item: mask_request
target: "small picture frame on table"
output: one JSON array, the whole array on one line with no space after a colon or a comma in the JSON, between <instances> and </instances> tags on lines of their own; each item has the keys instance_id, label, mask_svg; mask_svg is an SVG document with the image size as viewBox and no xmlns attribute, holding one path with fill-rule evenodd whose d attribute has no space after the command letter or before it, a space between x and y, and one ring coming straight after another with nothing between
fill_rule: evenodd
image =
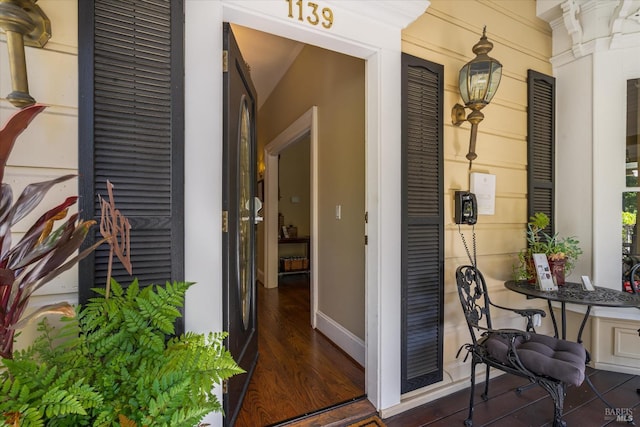
<instances>
[{"instance_id":1,"label":"small picture frame on table","mask_svg":"<svg viewBox=\"0 0 640 427\"><path fill-rule=\"evenodd\" d=\"M590 276L583 275L582 277L581 275L582 286L583 290L588 291L594 291L595 289L589 277Z\"/></svg>"},{"instance_id":2,"label":"small picture frame on table","mask_svg":"<svg viewBox=\"0 0 640 427\"><path fill-rule=\"evenodd\" d=\"M533 259L536 270L537 276L537 281L539 288L543 291L551 291L558 290L557 284L554 282L548 262L547 258L545 254L533 254Z\"/></svg>"}]
</instances>

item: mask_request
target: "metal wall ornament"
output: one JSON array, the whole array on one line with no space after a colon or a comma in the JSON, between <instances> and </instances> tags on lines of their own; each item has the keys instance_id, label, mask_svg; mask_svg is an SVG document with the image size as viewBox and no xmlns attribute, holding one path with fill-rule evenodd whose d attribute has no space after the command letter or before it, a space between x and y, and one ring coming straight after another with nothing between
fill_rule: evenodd
<instances>
[{"instance_id":1,"label":"metal wall ornament","mask_svg":"<svg viewBox=\"0 0 640 427\"><path fill-rule=\"evenodd\" d=\"M24 46L28 46L41 48L47 43L51 36L51 26L50 21L40 7L35 4L38 0L1 0L0 5L0 27L6 35L11 77L12 92L5 98L19 109L35 104L36 100L29 94L25 53Z\"/></svg>"},{"instance_id":2,"label":"metal wall ornament","mask_svg":"<svg viewBox=\"0 0 640 427\"><path fill-rule=\"evenodd\" d=\"M472 50L476 57L463 66L459 74L459 90L465 106L456 103L452 110L452 122L455 126L459 126L465 121L471 122L471 129L469 149L466 157L469 161L469 169L471 169L472 161L477 158L476 149L476 143L478 124L484 119L484 115L481 111L492 99L497 91L500 82L502 71L502 66L499 61L488 56L494 45L487 39L485 26L480 40L473 46ZM471 109L470 114L465 117L466 113L465 107Z\"/></svg>"}]
</instances>

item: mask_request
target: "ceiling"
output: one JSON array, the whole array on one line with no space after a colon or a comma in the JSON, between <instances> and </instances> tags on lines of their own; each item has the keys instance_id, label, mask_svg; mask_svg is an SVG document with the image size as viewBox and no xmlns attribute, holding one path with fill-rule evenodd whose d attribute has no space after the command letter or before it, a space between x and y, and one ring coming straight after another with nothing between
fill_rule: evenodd
<instances>
[{"instance_id":1,"label":"ceiling","mask_svg":"<svg viewBox=\"0 0 640 427\"><path fill-rule=\"evenodd\" d=\"M232 29L244 60L249 65L251 77L257 92L259 109L291 65L304 46L303 43L233 24Z\"/></svg>"}]
</instances>

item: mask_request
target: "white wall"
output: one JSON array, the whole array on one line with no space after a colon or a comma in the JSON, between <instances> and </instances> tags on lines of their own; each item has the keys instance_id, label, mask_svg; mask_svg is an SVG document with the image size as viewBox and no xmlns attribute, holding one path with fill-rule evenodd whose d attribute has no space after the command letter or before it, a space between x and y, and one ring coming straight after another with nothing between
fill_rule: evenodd
<instances>
[{"instance_id":1,"label":"white wall","mask_svg":"<svg viewBox=\"0 0 640 427\"><path fill-rule=\"evenodd\" d=\"M640 22L632 17L640 8L640 1L636 0L622 3L585 0L572 1L578 8L572 12L566 5L564 11L558 2L547 1L544 16L553 30L553 68L557 83L557 158L556 185L557 229L568 235L578 235L585 251L573 274L573 279L583 274L591 275L595 285L620 289L621 267L621 216L622 194L625 188L626 80L640 77Z\"/></svg>"},{"instance_id":2,"label":"white wall","mask_svg":"<svg viewBox=\"0 0 640 427\"><path fill-rule=\"evenodd\" d=\"M592 77L592 57L585 57L553 70L556 78L556 107L557 111L556 124L556 230L564 236L577 236L584 253L575 264L574 275L592 275L591 268L593 264L593 234L592 230L593 218L593 193L584 189L592 187L594 182L593 149L591 143L593 136L593 102L593 89L590 84ZM576 187L583 191L575 191Z\"/></svg>"},{"instance_id":3,"label":"white wall","mask_svg":"<svg viewBox=\"0 0 640 427\"><path fill-rule=\"evenodd\" d=\"M538 12L542 12L553 29L553 55L554 75L557 80L557 153L556 188L557 228L580 238L585 254L574 271L573 279L582 274L590 275L595 285L621 290L622 256L621 226L622 194L626 189L625 179L627 80L640 78L640 21L636 18L640 10L640 1L636 0L622 2L585 0L562 2L555 0L538 1ZM638 374L638 360L637 329L640 324L640 312L632 308L626 309L595 307L591 313L591 355L595 368ZM568 306L570 310L581 308Z\"/></svg>"}]
</instances>

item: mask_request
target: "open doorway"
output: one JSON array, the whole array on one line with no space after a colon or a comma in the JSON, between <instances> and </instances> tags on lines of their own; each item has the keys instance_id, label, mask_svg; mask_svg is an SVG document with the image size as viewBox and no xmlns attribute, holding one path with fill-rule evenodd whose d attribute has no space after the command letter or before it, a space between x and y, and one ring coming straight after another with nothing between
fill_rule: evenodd
<instances>
[{"instance_id":1,"label":"open doorway","mask_svg":"<svg viewBox=\"0 0 640 427\"><path fill-rule=\"evenodd\" d=\"M402 29L423 15L430 3L426 0L403 2L380 0L373 8L370 1L331 2L330 6L340 25L335 25L329 30L287 17L287 2L240 2L232 0L213 1L185 1L185 117L185 134L189 143L185 148L185 205L190 207L185 210L185 276L207 285L192 288L187 296L185 326L189 330L218 330L222 329L221 308L222 284L217 279L221 263L220 246L223 232L218 221L203 220L203 211L218 219L222 214L220 205L221 193L219 171L222 161L220 120L222 116L223 78L224 56L221 51L223 33L214 31L207 37L202 37L201 28L221 27L223 22L230 22L340 52L366 61L366 210L368 214L366 256L366 383L367 397L377 410L386 411L401 403L401 385L397 374L402 369L398 350L401 346L400 229L401 176L398 172L401 158L401 67ZM211 416L215 426L220 424L222 415ZM207 197L203 197L202 186L209 183Z\"/></svg>"},{"instance_id":2,"label":"open doorway","mask_svg":"<svg viewBox=\"0 0 640 427\"><path fill-rule=\"evenodd\" d=\"M365 69L366 61L310 45L305 45L260 110L258 117L258 140L265 144L265 254L263 264L265 284L268 288L277 285L277 212L270 201L278 194L277 179L277 155L284 147L310 131L311 185L311 325L319 330L351 357L364 366L365 360L365 133Z\"/></svg>"},{"instance_id":3,"label":"open doorway","mask_svg":"<svg viewBox=\"0 0 640 427\"><path fill-rule=\"evenodd\" d=\"M264 244L264 255L262 261L264 268L264 278L262 282L266 288L277 287L281 271L280 260L280 236L282 236L281 212L280 155L289 148L305 141L307 148L306 163L307 175L302 179L307 185L308 226L306 229L309 241L306 253L309 260L310 308L310 321L311 327L316 328L318 278L318 181L317 173L318 169L318 133L317 124L318 116L317 107L314 106L298 118L266 145L264 149L265 175L265 219L263 232ZM283 178L295 179L287 176ZM296 184L291 186L296 189Z\"/></svg>"},{"instance_id":4,"label":"open doorway","mask_svg":"<svg viewBox=\"0 0 640 427\"><path fill-rule=\"evenodd\" d=\"M298 281L304 280L310 284L311 268L310 258L311 254L311 199L312 191L310 183L311 170L310 155L310 135L308 131L280 152L278 156L278 191L277 200L269 199L269 205L274 206L277 202L278 220L278 267L278 286L284 281L291 279ZM271 227L264 231L268 233L274 232ZM267 254L270 248L265 248Z\"/></svg>"},{"instance_id":5,"label":"open doorway","mask_svg":"<svg viewBox=\"0 0 640 427\"><path fill-rule=\"evenodd\" d=\"M298 226L301 234L309 233L311 244L306 254L310 259L310 285L306 290L309 299L307 324L311 339L303 345L331 347L343 357L351 378L358 377L348 399L364 396L365 324L365 264L364 260L365 208L365 61L305 44L267 101L263 100L258 115L258 141L264 148L264 223L258 233L264 252L258 255L259 277L265 286L259 290L267 299L258 307L268 305L274 292L278 292L279 262L278 239L281 226L278 219L280 201L294 205L303 201L295 194L284 194L278 186L280 155L291 147L306 144L308 148L306 184L309 188L308 197L310 222L306 229L289 216L285 216L284 223ZM299 390L302 395L322 394L311 381L306 381L308 390ZM304 375L314 376L318 368L311 359ZM335 374L327 374L323 385L334 386ZM260 336L271 333L266 322L258 327ZM299 358L303 351L294 347L291 351L291 359ZM247 394L252 406L257 408L255 394ZM309 413L326 407L311 406L302 412ZM267 351L259 350L261 361L271 356ZM245 58L252 70L252 77L260 72ZM316 81L315 88L309 88L306 78ZM328 406L344 403L345 399L340 397ZM285 366L294 360L283 361L279 354L278 363ZM291 314L280 314L283 324ZM259 366L256 371L258 378L261 371ZM334 391L325 393L340 396ZM317 123L326 123L322 129ZM281 388L290 387L282 382Z\"/></svg>"}]
</instances>

